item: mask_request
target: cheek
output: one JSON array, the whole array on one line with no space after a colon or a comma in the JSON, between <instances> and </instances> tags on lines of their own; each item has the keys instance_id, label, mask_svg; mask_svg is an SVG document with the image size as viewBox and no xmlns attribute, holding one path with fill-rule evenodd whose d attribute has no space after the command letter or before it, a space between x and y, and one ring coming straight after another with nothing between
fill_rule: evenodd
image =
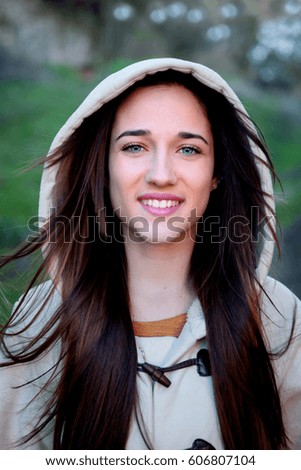
<instances>
[{"instance_id":1,"label":"cheek","mask_svg":"<svg viewBox=\"0 0 301 470\"><path fill-rule=\"evenodd\" d=\"M189 184L192 191L196 196L201 195L205 196L205 194L210 193L212 188L212 185L214 180L213 171L213 167L211 168L201 169L200 171L196 171L191 174L190 178L190 182Z\"/></svg>"},{"instance_id":2,"label":"cheek","mask_svg":"<svg viewBox=\"0 0 301 470\"><path fill-rule=\"evenodd\" d=\"M117 155L110 160L109 167L109 180L111 185L117 186L127 192L131 188L132 188L140 181L144 174L144 168L141 163L134 159L123 157L125 158L120 157Z\"/></svg>"},{"instance_id":3,"label":"cheek","mask_svg":"<svg viewBox=\"0 0 301 470\"><path fill-rule=\"evenodd\" d=\"M125 204L129 197L133 197L133 192L135 187L134 182L135 178L133 172L134 174L134 169L132 165L128 165L123 159L113 158L111 163L109 166L109 180L110 196L112 205L114 209L121 206Z\"/></svg>"}]
</instances>

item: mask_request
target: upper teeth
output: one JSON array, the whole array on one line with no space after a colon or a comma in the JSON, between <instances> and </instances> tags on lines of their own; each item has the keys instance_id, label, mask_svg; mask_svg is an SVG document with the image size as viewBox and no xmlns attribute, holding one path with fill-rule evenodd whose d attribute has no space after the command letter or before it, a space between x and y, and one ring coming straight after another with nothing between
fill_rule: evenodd
<instances>
[{"instance_id":1,"label":"upper teeth","mask_svg":"<svg viewBox=\"0 0 301 470\"><path fill-rule=\"evenodd\" d=\"M142 203L145 205L150 206L156 208L169 208L177 205L181 202L180 201L174 200L166 200L148 199L142 199Z\"/></svg>"}]
</instances>

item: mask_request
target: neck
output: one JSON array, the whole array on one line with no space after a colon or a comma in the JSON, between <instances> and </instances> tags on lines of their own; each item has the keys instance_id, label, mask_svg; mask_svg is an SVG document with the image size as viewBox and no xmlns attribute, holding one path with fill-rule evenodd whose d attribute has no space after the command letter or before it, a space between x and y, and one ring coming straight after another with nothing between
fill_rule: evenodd
<instances>
[{"instance_id":1,"label":"neck","mask_svg":"<svg viewBox=\"0 0 301 470\"><path fill-rule=\"evenodd\" d=\"M128 270L128 279L129 291L131 302L131 310L132 318L137 321L145 321L158 320L171 317L186 312L192 301L193 295L189 286L188 275L190 260L193 248L193 241L188 239L177 243L158 244L145 242L137 243L127 240L126 245L126 251Z\"/></svg>"}]
</instances>

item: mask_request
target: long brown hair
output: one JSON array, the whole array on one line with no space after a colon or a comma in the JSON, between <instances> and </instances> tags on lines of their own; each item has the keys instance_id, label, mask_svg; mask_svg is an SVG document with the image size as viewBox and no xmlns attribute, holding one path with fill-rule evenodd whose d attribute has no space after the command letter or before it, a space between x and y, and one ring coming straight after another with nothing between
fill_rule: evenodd
<instances>
[{"instance_id":1,"label":"long brown hair","mask_svg":"<svg viewBox=\"0 0 301 470\"><path fill-rule=\"evenodd\" d=\"M212 130L215 148L215 173L221 179L217 190L213 191L206 212L198 225L198 232L190 268L190 280L204 310L215 398L225 449L278 449L287 447L279 397L269 353L266 348L260 318L259 295L260 288L256 275L258 260L258 234L261 226L252 219L252 208L256 207L259 221L265 218L267 204L256 162L259 158L252 150L251 141L267 155L267 164L274 175L273 167L262 138L250 123L223 95L200 83L188 74L169 71L147 77L85 119L82 124L47 160L46 165L60 165L54 191L55 209L34 241L23 246L12 255L3 258L1 265L33 253L44 246L44 260L13 315L3 330L3 346L12 363L33 361L55 345L60 344L57 362L44 389L54 386L54 390L35 429L24 440L30 440L44 430L49 423L54 423L54 449L125 449L136 404L136 375L137 359L135 341L130 315L126 260L119 219L113 213L109 197L108 148L114 116L120 103L134 88L162 83L180 83L193 92L205 107ZM18 335L18 317L21 330L25 328L22 322L29 290L45 272L51 272L55 284L61 287L62 301L36 337L15 353L4 347L6 335ZM51 291L27 327L38 318L52 295ZM253 223L235 224L238 216ZM221 239L221 227L227 228L227 236ZM217 217L219 222L206 226L212 217Z\"/></svg>"}]
</instances>

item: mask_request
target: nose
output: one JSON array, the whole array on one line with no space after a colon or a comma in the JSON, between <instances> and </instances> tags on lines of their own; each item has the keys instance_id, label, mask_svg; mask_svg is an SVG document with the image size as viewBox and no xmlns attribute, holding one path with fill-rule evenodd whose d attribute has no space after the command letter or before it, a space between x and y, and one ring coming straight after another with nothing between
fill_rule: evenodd
<instances>
[{"instance_id":1,"label":"nose","mask_svg":"<svg viewBox=\"0 0 301 470\"><path fill-rule=\"evenodd\" d=\"M176 184L177 179L174 166L174 162L172 156L168 154L169 153L163 150L153 153L150 163L149 167L146 174L146 181L147 183L162 187Z\"/></svg>"}]
</instances>

